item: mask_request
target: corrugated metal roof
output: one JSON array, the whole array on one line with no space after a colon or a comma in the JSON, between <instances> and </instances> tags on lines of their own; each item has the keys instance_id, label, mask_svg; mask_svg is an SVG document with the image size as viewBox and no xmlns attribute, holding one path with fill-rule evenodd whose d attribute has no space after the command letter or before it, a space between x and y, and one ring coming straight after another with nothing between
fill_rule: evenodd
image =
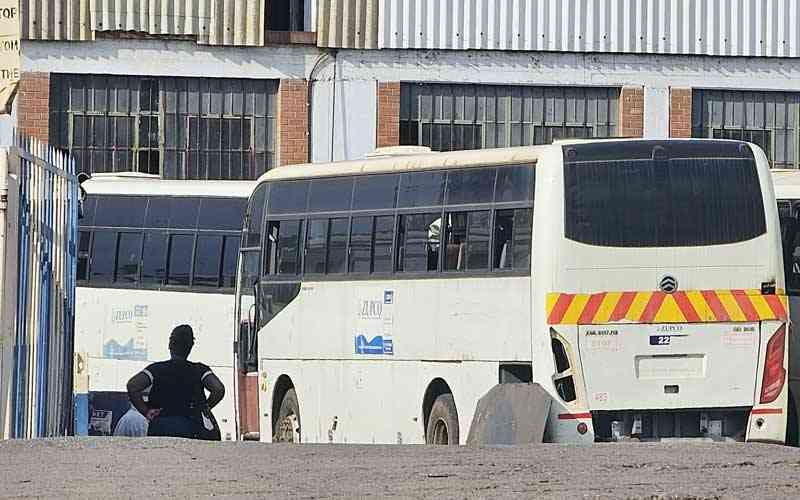
<instances>
[{"instance_id":1,"label":"corrugated metal roof","mask_svg":"<svg viewBox=\"0 0 800 500\"><path fill-rule=\"evenodd\" d=\"M32 0L20 0L21 18L21 39L48 40L91 40L93 36L90 26L90 0L54 0L50 1Z\"/></svg>"},{"instance_id":2,"label":"corrugated metal roof","mask_svg":"<svg viewBox=\"0 0 800 500\"><path fill-rule=\"evenodd\" d=\"M23 16L22 23L23 38L41 40L91 40L97 31L131 31L147 33L153 35L180 35L197 36L197 43L216 45L240 45L259 46L264 44L264 0L54 0L50 1L32 0L21 0Z\"/></svg>"},{"instance_id":3,"label":"corrugated metal roof","mask_svg":"<svg viewBox=\"0 0 800 500\"><path fill-rule=\"evenodd\" d=\"M798 0L380 0L379 48L462 49L528 50L546 51L681 54L744 56L800 57L800 26Z\"/></svg>"},{"instance_id":4,"label":"corrugated metal roof","mask_svg":"<svg viewBox=\"0 0 800 500\"><path fill-rule=\"evenodd\" d=\"M318 14L317 18L318 46L326 47L365 49L378 47L378 0L318 0Z\"/></svg>"}]
</instances>

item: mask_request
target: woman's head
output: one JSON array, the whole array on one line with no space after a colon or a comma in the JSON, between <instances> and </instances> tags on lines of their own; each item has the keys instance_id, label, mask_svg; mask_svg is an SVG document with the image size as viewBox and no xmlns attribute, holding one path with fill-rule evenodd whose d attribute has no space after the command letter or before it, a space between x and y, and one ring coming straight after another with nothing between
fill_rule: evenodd
<instances>
[{"instance_id":1,"label":"woman's head","mask_svg":"<svg viewBox=\"0 0 800 500\"><path fill-rule=\"evenodd\" d=\"M183 358L187 358L194 344L194 339L192 327L184 324L174 328L170 336L169 347L170 353L174 356Z\"/></svg>"}]
</instances>

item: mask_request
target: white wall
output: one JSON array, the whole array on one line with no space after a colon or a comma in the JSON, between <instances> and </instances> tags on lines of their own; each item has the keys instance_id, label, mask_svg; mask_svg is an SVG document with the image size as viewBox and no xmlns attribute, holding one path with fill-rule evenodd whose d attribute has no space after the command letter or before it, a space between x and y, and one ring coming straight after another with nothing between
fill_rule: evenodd
<instances>
[{"instance_id":1,"label":"white wall","mask_svg":"<svg viewBox=\"0 0 800 500\"><path fill-rule=\"evenodd\" d=\"M666 138L669 133L669 88L704 88L797 91L800 78L800 59L732 58L685 56L645 56L635 55L497 52L479 51L415 51L381 50L377 51L338 51L337 81L355 82L406 81L527 85L582 86L643 86L645 91L644 136L650 138ZM346 117L349 121L359 120L359 114L351 114ZM321 131L316 131L315 137L323 135Z\"/></svg>"},{"instance_id":2,"label":"white wall","mask_svg":"<svg viewBox=\"0 0 800 500\"><path fill-rule=\"evenodd\" d=\"M376 94L377 82L373 79L356 79L340 78L338 74L334 77L334 63L332 59L314 78L312 97L312 118L311 129L312 139L311 162L323 162L359 158L374 150L376 143L377 98Z\"/></svg>"},{"instance_id":3,"label":"white wall","mask_svg":"<svg viewBox=\"0 0 800 500\"><path fill-rule=\"evenodd\" d=\"M699 57L695 56L658 56L562 53L517 53L489 51L415 51L382 50L378 51L338 51L340 67L338 77L345 79L375 79L389 81L407 80L414 81L546 85L587 85L610 86L635 85L656 88L681 87L729 88L783 90L797 90L800 76L800 59Z\"/></svg>"},{"instance_id":4,"label":"white wall","mask_svg":"<svg viewBox=\"0 0 800 500\"><path fill-rule=\"evenodd\" d=\"M266 47L251 48L202 46L189 41L127 40L98 40L93 42L48 42L24 41L22 48L22 71L66 73L134 75L276 79L306 79L321 52L314 46Z\"/></svg>"}]
</instances>

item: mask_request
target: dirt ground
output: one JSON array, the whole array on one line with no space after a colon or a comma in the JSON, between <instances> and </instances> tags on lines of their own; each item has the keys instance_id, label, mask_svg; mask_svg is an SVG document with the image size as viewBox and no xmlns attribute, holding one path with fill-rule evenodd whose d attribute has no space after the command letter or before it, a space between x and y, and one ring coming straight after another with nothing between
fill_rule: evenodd
<instances>
[{"instance_id":1,"label":"dirt ground","mask_svg":"<svg viewBox=\"0 0 800 500\"><path fill-rule=\"evenodd\" d=\"M454 498L659 498L682 499L707 498L800 498L800 449L769 445L697 443L653 444L618 443L583 447L560 445L484 448L458 447L325 445L279 445L255 443L207 443L173 439L74 438L0 442L0 498L50 497L95 498L195 498L200 497L249 498L325 498L329 497Z\"/></svg>"}]
</instances>

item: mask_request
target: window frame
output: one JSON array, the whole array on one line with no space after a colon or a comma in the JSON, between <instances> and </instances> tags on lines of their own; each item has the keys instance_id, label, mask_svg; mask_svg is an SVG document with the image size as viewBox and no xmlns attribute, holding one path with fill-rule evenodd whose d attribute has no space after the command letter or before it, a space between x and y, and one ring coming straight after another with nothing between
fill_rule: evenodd
<instances>
[{"instance_id":1,"label":"window frame","mask_svg":"<svg viewBox=\"0 0 800 500\"><path fill-rule=\"evenodd\" d=\"M277 105L279 86L278 79L208 78L176 76L115 75L69 73L52 77L51 91L55 97L51 103L51 143L68 150L76 157L78 171L90 173L131 171L156 174L168 179L255 179L278 162ZM216 122L214 127L205 127L203 137L199 136L199 121ZM230 132L239 128L241 141L230 141ZM197 141L190 137L190 124L193 120Z\"/></svg>"},{"instance_id":2,"label":"window frame","mask_svg":"<svg viewBox=\"0 0 800 500\"><path fill-rule=\"evenodd\" d=\"M590 131L588 137L598 138L615 137L622 128L618 118L621 98L621 86L582 86L576 87L536 85L476 83L452 83L409 81L401 83L399 133L401 145L425 145L436 151L478 150L489 148L549 144L558 137L582 136L577 130ZM578 102L584 111L570 114L567 108L570 101ZM465 136L468 127L472 136L471 142L475 147L469 148ZM590 113L585 109L594 102L595 113Z\"/></svg>"},{"instance_id":3,"label":"window frame","mask_svg":"<svg viewBox=\"0 0 800 500\"><path fill-rule=\"evenodd\" d=\"M387 279L430 279L505 276L532 276L532 257L527 268L494 268L495 251L494 246L496 212L503 210L514 210L527 209L533 213L536 175L535 165L530 162L512 162L492 165L480 165L458 168L438 168L429 170L445 173L442 203L438 205L398 208L402 180L398 179L394 208L352 210L356 181L353 190L349 211L309 211L307 207L304 212L271 214L265 209L262 235L260 271L261 280L265 282L332 281L357 281ZM488 232L489 236L488 263L487 268L472 270L444 270L446 254L441 250L445 235L440 232L440 246L437 271L398 271L399 245L399 220L401 216L409 214L439 213L443 222L448 212L488 212ZM305 273L305 252L309 223L313 220L328 219L326 258L330 251L330 226L332 219L348 219L346 269L344 273L328 273L326 264L326 273ZM303 226L301 236L300 272L296 275L266 274L264 253L268 251L266 239L269 221L300 220ZM454 171L495 168L491 200L487 202L456 205L447 205L448 174ZM353 220L357 217L372 217L371 259L369 272L352 272L350 260ZM497 201L497 185L500 169L525 167L531 170L531 189L523 195L528 198L512 201ZM392 216L394 224L392 238L392 264L390 272L374 272L375 230L376 217ZM334 176L352 178L356 180L374 176L386 176L387 172ZM266 206L269 207L270 182L266 182L267 195ZM282 182L301 180L313 181L316 177L275 181ZM534 239L533 220L531 216L531 253ZM408 172L388 172L401 175Z\"/></svg>"},{"instance_id":4,"label":"window frame","mask_svg":"<svg viewBox=\"0 0 800 500\"><path fill-rule=\"evenodd\" d=\"M118 226L99 226L91 219L92 225L79 224L79 232L89 233L89 249L86 253L87 262L86 279L77 281L78 286L91 288L132 289L176 291L195 293L208 293L230 295L235 293L238 276L238 255L242 251L241 243L247 203L241 205L243 210L236 229L197 229L201 224L199 211L195 228L169 228L169 219L166 227L148 226L146 211L143 225L138 227ZM222 239L218 265L218 286L195 285L195 261L198 257L198 240L204 236L218 237ZM188 285L169 283L169 245L173 235L188 235L193 237ZM138 267L138 280L134 282L119 282L117 275L118 257L120 238L123 233L135 233L141 235L140 256ZM113 233L115 242L111 278L102 280L92 279L93 255L95 236L97 232ZM143 282L146 258L144 251L148 238L152 235L161 235L167 240L164 259L165 272L163 283ZM239 241L240 249L237 253L236 275L232 286L226 286L223 274L224 266L225 243L229 238ZM91 195L91 200L101 196L135 196L146 198L145 204L149 212L152 199L197 198L202 206L203 199L229 199L237 204L242 198L235 196L181 196L153 194L149 195L121 195Z\"/></svg>"}]
</instances>

